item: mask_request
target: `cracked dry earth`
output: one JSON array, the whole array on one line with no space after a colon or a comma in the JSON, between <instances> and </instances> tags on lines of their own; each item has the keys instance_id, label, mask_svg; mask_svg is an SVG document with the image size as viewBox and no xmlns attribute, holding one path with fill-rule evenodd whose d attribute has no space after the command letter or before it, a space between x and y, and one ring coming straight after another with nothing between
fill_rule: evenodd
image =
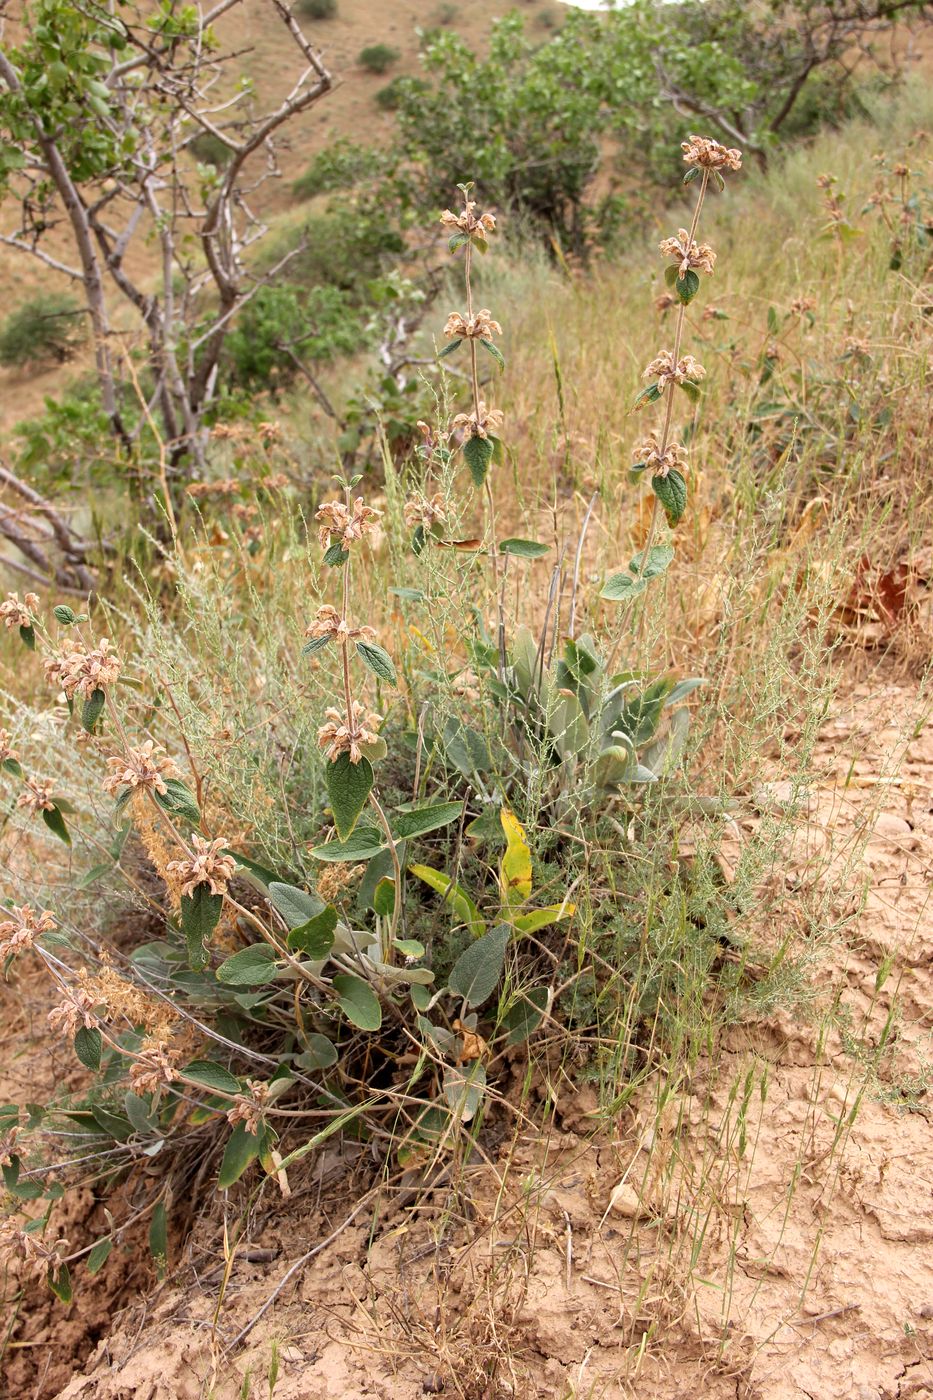
<instances>
[{"instance_id":1,"label":"cracked dry earth","mask_svg":"<svg viewBox=\"0 0 933 1400\"><path fill-rule=\"evenodd\" d=\"M765 942L789 937L797 955L814 937L800 892L834 885L822 941L812 947L816 1002L805 1012L772 1011L735 1025L659 1114L648 1094L594 1137L595 1097L550 1084L558 1104L549 1129L506 1144L466 1174L462 1192L412 1209L386 1208L374 1228L367 1210L291 1278L232 1361L224 1362L221 1347L249 1323L297 1258L335 1230L353 1207L354 1147L328 1149L318 1164L320 1188L270 1206L233 1270L211 1348L220 1269L216 1222L202 1224L167 1282L143 1296L112 1297L113 1323L67 1381L33 1392L46 1400L185 1400L267 1396L274 1377L274 1400L407 1400L430 1393L471 1397L642 1397L646 1400L915 1400L933 1396L933 1185L928 1090L933 1020L933 726L920 724L917 688L878 666L868 681L843 685L821 732L803 814L767 878L778 897ZM725 870L739 862L743 844L788 795L777 781L750 802L722 853ZM79 1294L72 1316L95 1307ZM40 1321L54 1346L55 1320Z\"/></svg>"}]
</instances>

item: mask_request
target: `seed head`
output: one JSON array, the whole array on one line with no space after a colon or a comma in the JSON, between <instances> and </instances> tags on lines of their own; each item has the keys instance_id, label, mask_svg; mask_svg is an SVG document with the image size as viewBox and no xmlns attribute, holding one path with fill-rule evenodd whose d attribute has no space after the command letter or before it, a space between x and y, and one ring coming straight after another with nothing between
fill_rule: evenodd
<instances>
[{"instance_id":1,"label":"seed head","mask_svg":"<svg viewBox=\"0 0 933 1400\"><path fill-rule=\"evenodd\" d=\"M12 918L0 923L0 959L32 948L39 937L57 927L56 920L50 911L46 910L37 915L30 905L14 906L11 910Z\"/></svg>"},{"instance_id":2,"label":"seed head","mask_svg":"<svg viewBox=\"0 0 933 1400\"><path fill-rule=\"evenodd\" d=\"M51 782L30 777L25 777L23 789L17 799L16 808L27 809L32 815L37 815L43 811L51 811L56 805L52 796L53 786Z\"/></svg>"},{"instance_id":3,"label":"seed head","mask_svg":"<svg viewBox=\"0 0 933 1400\"><path fill-rule=\"evenodd\" d=\"M440 217L441 224L450 231L458 230L471 236L477 236L485 242L487 234L494 232L496 227L496 216L489 211L477 216L474 212L477 207L476 201L467 200L464 209L458 214L448 209L444 211Z\"/></svg>"},{"instance_id":4,"label":"seed head","mask_svg":"<svg viewBox=\"0 0 933 1400\"><path fill-rule=\"evenodd\" d=\"M83 986L67 988L65 999L48 1014L48 1024L53 1033L66 1037L73 1038L78 1028L79 1022L87 1029L94 1028L98 1019L94 1012L95 1008L100 1002L100 998L95 996Z\"/></svg>"},{"instance_id":5,"label":"seed head","mask_svg":"<svg viewBox=\"0 0 933 1400\"><path fill-rule=\"evenodd\" d=\"M180 779L181 773L174 761L169 756L157 751L153 740L147 740L137 748L129 747L125 755L110 757L107 761L109 772L102 784L103 791L114 797L122 788L150 790L161 795L167 792L166 779Z\"/></svg>"},{"instance_id":6,"label":"seed head","mask_svg":"<svg viewBox=\"0 0 933 1400\"><path fill-rule=\"evenodd\" d=\"M666 258L678 262L678 270L681 277L690 269L699 270L712 274L717 256L709 244L698 244L695 240L691 240L688 230L681 228L677 237L666 238L659 245L659 252Z\"/></svg>"},{"instance_id":7,"label":"seed head","mask_svg":"<svg viewBox=\"0 0 933 1400\"><path fill-rule=\"evenodd\" d=\"M675 365L672 351L665 350L655 357L644 372L644 378L657 380L659 390L662 394L668 383L682 384L686 381L696 382L705 377L705 370L692 355L686 355L680 358Z\"/></svg>"},{"instance_id":8,"label":"seed head","mask_svg":"<svg viewBox=\"0 0 933 1400\"><path fill-rule=\"evenodd\" d=\"M96 689L103 691L118 679L121 669L120 659L110 652L110 641L102 638L95 649L88 650L78 638L70 638L63 653L46 658L44 664L48 682L61 688L70 701L76 694L89 699Z\"/></svg>"},{"instance_id":9,"label":"seed head","mask_svg":"<svg viewBox=\"0 0 933 1400\"><path fill-rule=\"evenodd\" d=\"M458 430L465 430L468 436L473 437L487 438L490 432L494 434L500 430L504 419L504 413L497 409L488 409L484 401L480 400L477 412L456 414L451 423L451 435Z\"/></svg>"},{"instance_id":10,"label":"seed head","mask_svg":"<svg viewBox=\"0 0 933 1400\"><path fill-rule=\"evenodd\" d=\"M411 528L421 525L425 530L429 530L437 523L444 523L447 518L445 501L442 493L438 492L429 499L423 496L414 497L405 502L403 512L406 525Z\"/></svg>"},{"instance_id":11,"label":"seed head","mask_svg":"<svg viewBox=\"0 0 933 1400\"><path fill-rule=\"evenodd\" d=\"M191 857L169 862L167 866L167 874L179 881L181 894L191 898L197 885L208 884L211 894L224 896L235 873L236 863L234 857L223 853L228 843L224 838L208 840L193 832L191 839L193 850Z\"/></svg>"},{"instance_id":12,"label":"seed head","mask_svg":"<svg viewBox=\"0 0 933 1400\"><path fill-rule=\"evenodd\" d=\"M324 637L337 640L341 645L346 645L351 641L362 639L367 640L376 637L375 629L368 625L352 628L341 617L337 609L330 605L323 605L317 612L314 619L305 630L304 635L312 639Z\"/></svg>"},{"instance_id":13,"label":"seed head","mask_svg":"<svg viewBox=\"0 0 933 1400\"><path fill-rule=\"evenodd\" d=\"M242 1123L246 1131L253 1136L257 1135L261 1126L262 1112L269 1097L270 1087L267 1083L255 1080L247 1080L249 1095L237 1095L227 1113L227 1121L232 1126Z\"/></svg>"},{"instance_id":14,"label":"seed head","mask_svg":"<svg viewBox=\"0 0 933 1400\"><path fill-rule=\"evenodd\" d=\"M372 713L366 713L362 705L354 700L351 704L351 714L349 718L333 707L325 711L328 722L318 729L318 746L327 751L328 761L334 761L344 753L348 753L352 764L358 764L363 756L361 745L373 744L378 738L378 727L382 721L382 717Z\"/></svg>"},{"instance_id":15,"label":"seed head","mask_svg":"<svg viewBox=\"0 0 933 1400\"><path fill-rule=\"evenodd\" d=\"M329 502L320 507L315 518L320 522L319 537L322 546L326 551L332 543L338 543L342 549L347 549L350 544L361 539L375 528L381 512L366 505L361 497L357 497L350 506L341 501Z\"/></svg>"},{"instance_id":16,"label":"seed head","mask_svg":"<svg viewBox=\"0 0 933 1400\"><path fill-rule=\"evenodd\" d=\"M35 593L30 592L26 594L22 604L17 593L9 593L5 601L0 604L0 617L8 629L28 627L33 626L34 616L40 605L40 600Z\"/></svg>"},{"instance_id":17,"label":"seed head","mask_svg":"<svg viewBox=\"0 0 933 1400\"><path fill-rule=\"evenodd\" d=\"M12 737L9 731L4 728L0 728L0 763L10 761L19 762L19 757L18 752L11 747L10 742Z\"/></svg>"},{"instance_id":18,"label":"seed head","mask_svg":"<svg viewBox=\"0 0 933 1400\"><path fill-rule=\"evenodd\" d=\"M37 1233L19 1228L11 1219L5 1219L0 1222L0 1253L24 1262L38 1278L45 1278L50 1273L58 1273L68 1249L68 1241L61 1236L48 1245Z\"/></svg>"},{"instance_id":19,"label":"seed head","mask_svg":"<svg viewBox=\"0 0 933 1400\"><path fill-rule=\"evenodd\" d=\"M178 1051L160 1041L142 1047L130 1066L129 1077L132 1089L138 1095L155 1094L163 1087L171 1085L177 1078Z\"/></svg>"},{"instance_id":20,"label":"seed head","mask_svg":"<svg viewBox=\"0 0 933 1400\"><path fill-rule=\"evenodd\" d=\"M502 326L493 319L490 310L483 308L469 318L458 312L449 313L443 334L449 339L474 339L491 341L494 335L502 335Z\"/></svg>"},{"instance_id":21,"label":"seed head","mask_svg":"<svg viewBox=\"0 0 933 1400\"><path fill-rule=\"evenodd\" d=\"M666 477L670 471L676 469L684 474L688 465L686 449L681 443L671 442L662 450L657 432L652 431L647 439L634 449L635 463L644 465L646 470L653 476Z\"/></svg>"},{"instance_id":22,"label":"seed head","mask_svg":"<svg viewBox=\"0 0 933 1400\"><path fill-rule=\"evenodd\" d=\"M342 897L348 887L361 877L365 869L365 865L352 865L340 862L328 863L317 878L317 890L320 897L328 903L333 903Z\"/></svg>"},{"instance_id":23,"label":"seed head","mask_svg":"<svg viewBox=\"0 0 933 1400\"><path fill-rule=\"evenodd\" d=\"M681 143L684 162L690 165L711 170L728 169L736 172L741 168L742 154L738 149L725 147L714 139L690 134L688 140Z\"/></svg>"}]
</instances>

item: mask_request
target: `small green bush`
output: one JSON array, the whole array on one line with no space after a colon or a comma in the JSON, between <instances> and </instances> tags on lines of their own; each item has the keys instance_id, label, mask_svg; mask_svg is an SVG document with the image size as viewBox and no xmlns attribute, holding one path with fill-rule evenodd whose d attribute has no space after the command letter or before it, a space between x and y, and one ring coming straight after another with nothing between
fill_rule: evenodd
<instances>
[{"instance_id":1,"label":"small green bush","mask_svg":"<svg viewBox=\"0 0 933 1400\"><path fill-rule=\"evenodd\" d=\"M375 94L375 101L382 109L393 111L398 109L402 102L403 95L408 94L415 95L419 92L427 91L428 84L419 79L399 75Z\"/></svg>"},{"instance_id":2,"label":"small green bush","mask_svg":"<svg viewBox=\"0 0 933 1400\"><path fill-rule=\"evenodd\" d=\"M210 132L204 131L192 140L188 148L197 161L201 164L213 166L218 169L223 169L228 165L231 158L232 152L225 142Z\"/></svg>"},{"instance_id":3,"label":"small green bush","mask_svg":"<svg viewBox=\"0 0 933 1400\"><path fill-rule=\"evenodd\" d=\"M400 55L398 50L384 43L379 43L362 48L357 61L370 72L383 75L398 59Z\"/></svg>"},{"instance_id":4,"label":"small green bush","mask_svg":"<svg viewBox=\"0 0 933 1400\"><path fill-rule=\"evenodd\" d=\"M316 286L303 295L294 287L270 285L261 289L243 310L226 342L224 356L230 383L237 387L254 390L282 388L296 375L296 365L285 347L290 347L302 361L325 361L342 354L353 354L363 342L362 324L345 291L333 286Z\"/></svg>"},{"instance_id":5,"label":"small green bush","mask_svg":"<svg viewBox=\"0 0 933 1400\"><path fill-rule=\"evenodd\" d=\"M315 20L323 20L335 18L338 9L337 0L300 0L299 10L307 18Z\"/></svg>"},{"instance_id":6,"label":"small green bush","mask_svg":"<svg viewBox=\"0 0 933 1400\"><path fill-rule=\"evenodd\" d=\"M64 363L72 359L86 335L84 311L74 298L66 294L54 292L40 294L28 300L4 322L0 335L0 364L9 367L18 367L30 363Z\"/></svg>"}]
</instances>

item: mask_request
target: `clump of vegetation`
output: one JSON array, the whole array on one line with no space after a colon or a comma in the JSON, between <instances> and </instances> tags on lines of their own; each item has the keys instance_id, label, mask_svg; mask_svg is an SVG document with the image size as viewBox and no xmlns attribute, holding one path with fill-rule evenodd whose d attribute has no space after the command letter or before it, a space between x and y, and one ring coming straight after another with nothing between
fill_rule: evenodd
<instances>
[{"instance_id":1,"label":"clump of vegetation","mask_svg":"<svg viewBox=\"0 0 933 1400\"><path fill-rule=\"evenodd\" d=\"M384 74L400 57L399 51L392 46L382 43L363 47L358 56L358 61L360 65L375 74Z\"/></svg>"},{"instance_id":2,"label":"clump of vegetation","mask_svg":"<svg viewBox=\"0 0 933 1400\"><path fill-rule=\"evenodd\" d=\"M233 150L221 137L212 132L204 131L195 137L190 143L188 148L196 160L202 164L221 169L228 165L233 156Z\"/></svg>"},{"instance_id":3,"label":"clump of vegetation","mask_svg":"<svg viewBox=\"0 0 933 1400\"><path fill-rule=\"evenodd\" d=\"M300 0L299 8L302 14L313 20L326 20L336 17L338 10L337 0Z\"/></svg>"},{"instance_id":4,"label":"clump of vegetation","mask_svg":"<svg viewBox=\"0 0 933 1400\"><path fill-rule=\"evenodd\" d=\"M42 293L29 299L7 318L0 329L0 364L9 367L24 367L30 364L64 364L75 357L87 337L86 313L73 296L57 293Z\"/></svg>"},{"instance_id":5,"label":"clump of vegetation","mask_svg":"<svg viewBox=\"0 0 933 1400\"><path fill-rule=\"evenodd\" d=\"M241 822L258 798L236 798L231 779L252 786L278 770L273 731L260 719L226 777L204 742L211 709L166 654L127 656L83 614L62 602L47 619L33 593L0 604L0 618L41 656L52 695L64 695L67 733L83 735L77 762L98 792L65 793L60 769L23 752L24 732L3 731L0 766L16 789L15 810L70 849L95 849L106 857L92 878L122 881L145 917L147 935L114 963L106 938L74 944L70 914L45 902L15 904L0 927L4 955L36 958L60 997L49 1024L68 1039L93 1080L60 1103L9 1118L6 1181L14 1199L33 1200L44 1171L26 1145L64 1116L93 1136L110 1167L122 1165L128 1139L165 1150L197 1133L218 1157L216 1185L227 1190L255 1163L285 1190L289 1171L331 1133L347 1127L385 1141L402 1164L459 1154L486 1114L504 1054L552 1021L567 986L540 962L541 938L552 937L554 966L561 964L579 906L573 892L593 875L574 847L532 850L527 824L554 820L596 840L610 813L638 811L638 793L674 774L684 746L683 703L698 682L637 681L600 660L592 636L569 636L559 660L525 622L511 634L508 603L509 566L532 567L550 552L539 540L503 536L493 479L504 462L503 416L481 388L481 354L500 372L502 326L475 302L473 255L486 252L497 225L464 184L459 208L441 216L451 254L463 256L465 307L448 315L441 359L466 351L469 404L425 431L403 498L389 472L387 512L365 500L359 474L336 478L339 493L314 512L321 553L300 667L286 654L287 686L304 693L300 733L313 733L323 770L306 754L287 780L276 825L288 839L251 841ZM465 658L436 653L441 672L426 671L408 647L394 660L365 602L366 551L384 530L395 534L399 597L440 623L452 594L435 570L449 551L466 563L453 595L464 617L477 618ZM271 335L301 335L298 303L260 291L243 312L241 355L258 354ZM72 1255L10 1223L6 1242L15 1251L39 1249L49 1285L62 1298L70 1296ZM703 174L693 232L711 173L739 163L736 154L695 138L686 158ZM232 498L244 544L256 538L255 515L233 482L204 489ZM485 525L474 539L460 533L475 492L484 500ZM404 1047L418 1045L418 1072L402 1069ZM116 1223L94 1248L112 1247L122 1228ZM271 371L259 364L238 371L265 380ZM469 844L489 850L478 863Z\"/></svg>"}]
</instances>

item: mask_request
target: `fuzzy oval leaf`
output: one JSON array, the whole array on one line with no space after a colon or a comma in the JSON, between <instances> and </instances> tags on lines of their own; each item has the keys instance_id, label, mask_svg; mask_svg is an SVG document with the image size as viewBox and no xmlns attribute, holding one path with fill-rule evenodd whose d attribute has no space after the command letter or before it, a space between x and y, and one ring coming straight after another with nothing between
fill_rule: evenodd
<instances>
[{"instance_id":1,"label":"fuzzy oval leaf","mask_svg":"<svg viewBox=\"0 0 933 1400\"><path fill-rule=\"evenodd\" d=\"M668 568L674 557L674 550L672 546L666 545L652 546L646 559L643 551L633 557L630 563L630 568L633 574L639 575L643 580L647 581L662 574Z\"/></svg>"},{"instance_id":2,"label":"fuzzy oval leaf","mask_svg":"<svg viewBox=\"0 0 933 1400\"><path fill-rule=\"evenodd\" d=\"M322 961L327 958L334 944L334 934L338 919L337 909L332 905L328 905L306 922L292 929L288 936L287 943L290 950L299 953L313 961Z\"/></svg>"},{"instance_id":3,"label":"fuzzy oval leaf","mask_svg":"<svg viewBox=\"0 0 933 1400\"><path fill-rule=\"evenodd\" d=\"M652 489L663 507L670 527L675 527L685 512L687 500L687 489L686 482L682 474L675 469L669 471L666 476L653 476L652 481Z\"/></svg>"},{"instance_id":4,"label":"fuzzy oval leaf","mask_svg":"<svg viewBox=\"0 0 933 1400\"><path fill-rule=\"evenodd\" d=\"M387 840L381 829L365 826L358 826L346 841L334 841L312 848L311 855L322 862L351 863L368 860L387 847Z\"/></svg>"},{"instance_id":5,"label":"fuzzy oval leaf","mask_svg":"<svg viewBox=\"0 0 933 1400\"><path fill-rule=\"evenodd\" d=\"M275 979L278 969L275 950L266 944L256 944L241 950L222 962L216 971L217 980L228 986L254 986L269 982Z\"/></svg>"},{"instance_id":6,"label":"fuzzy oval leaf","mask_svg":"<svg viewBox=\"0 0 933 1400\"><path fill-rule=\"evenodd\" d=\"M366 667L378 678L393 685L397 684L396 672L393 661L387 652L379 645L370 641L358 641L356 645L358 655Z\"/></svg>"},{"instance_id":7,"label":"fuzzy oval leaf","mask_svg":"<svg viewBox=\"0 0 933 1400\"><path fill-rule=\"evenodd\" d=\"M541 558L549 552L550 546L535 541L518 538L510 538L501 542L499 546L500 552L518 557L529 559Z\"/></svg>"},{"instance_id":8,"label":"fuzzy oval leaf","mask_svg":"<svg viewBox=\"0 0 933 1400\"><path fill-rule=\"evenodd\" d=\"M44 809L41 814L44 823L50 831L67 845L72 846L71 837L60 808L57 804L50 809Z\"/></svg>"},{"instance_id":9,"label":"fuzzy oval leaf","mask_svg":"<svg viewBox=\"0 0 933 1400\"><path fill-rule=\"evenodd\" d=\"M80 1026L74 1035L74 1049L77 1057L84 1066L93 1071L100 1070L103 1044L101 1032L95 1027Z\"/></svg>"},{"instance_id":10,"label":"fuzzy oval leaf","mask_svg":"<svg viewBox=\"0 0 933 1400\"><path fill-rule=\"evenodd\" d=\"M238 1122L227 1142L218 1177L218 1189L227 1189L238 1181L246 1169L259 1154L260 1146L259 1135L247 1132L243 1124Z\"/></svg>"},{"instance_id":11,"label":"fuzzy oval leaf","mask_svg":"<svg viewBox=\"0 0 933 1400\"><path fill-rule=\"evenodd\" d=\"M216 1062L200 1059L189 1063L182 1071L186 1078L195 1081L199 1086L211 1092L229 1096L240 1093L240 1085L232 1073Z\"/></svg>"},{"instance_id":12,"label":"fuzzy oval leaf","mask_svg":"<svg viewBox=\"0 0 933 1400\"><path fill-rule=\"evenodd\" d=\"M498 348L491 340L481 339L480 343L494 359L499 367L501 373L505 368L505 360Z\"/></svg>"},{"instance_id":13,"label":"fuzzy oval leaf","mask_svg":"<svg viewBox=\"0 0 933 1400\"><path fill-rule=\"evenodd\" d=\"M86 1262L87 1272L93 1276L97 1274L106 1262L112 1250L113 1242L111 1238L105 1238L98 1241L89 1252Z\"/></svg>"},{"instance_id":14,"label":"fuzzy oval leaf","mask_svg":"<svg viewBox=\"0 0 933 1400\"><path fill-rule=\"evenodd\" d=\"M99 718L105 707L106 699L104 691L97 687L83 703L81 714L81 723L86 732L92 733Z\"/></svg>"},{"instance_id":15,"label":"fuzzy oval leaf","mask_svg":"<svg viewBox=\"0 0 933 1400\"><path fill-rule=\"evenodd\" d=\"M349 552L343 549L339 541L334 541L327 549L322 557L322 563L329 567L337 567L345 563L349 556Z\"/></svg>"},{"instance_id":16,"label":"fuzzy oval leaf","mask_svg":"<svg viewBox=\"0 0 933 1400\"><path fill-rule=\"evenodd\" d=\"M164 1202L160 1201L154 1209L150 1224L149 1235L149 1249L155 1263L158 1277L161 1281L166 1273L168 1250L167 1215Z\"/></svg>"},{"instance_id":17,"label":"fuzzy oval leaf","mask_svg":"<svg viewBox=\"0 0 933 1400\"><path fill-rule=\"evenodd\" d=\"M184 783L176 779L169 778L165 780L166 793L154 793L155 799L162 808L172 814L181 817L195 826L200 825L201 815L194 796Z\"/></svg>"},{"instance_id":18,"label":"fuzzy oval leaf","mask_svg":"<svg viewBox=\"0 0 933 1400\"><path fill-rule=\"evenodd\" d=\"M318 1033L310 1033L305 1038L306 1050L296 1057L295 1064L300 1068L305 1069L316 1070L328 1068L337 1063L339 1056L336 1048L328 1038Z\"/></svg>"},{"instance_id":19,"label":"fuzzy oval leaf","mask_svg":"<svg viewBox=\"0 0 933 1400\"><path fill-rule=\"evenodd\" d=\"M599 595L604 600L618 602L627 602L645 591L646 585L645 581L627 572L620 572L609 577Z\"/></svg>"},{"instance_id":20,"label":"fuzzy oval leaf","mask_svg":"<svg viewBox=\"0 0 933 1400\"><path fill-rule=\"evenodd\" d=\"M468 947L457 959L451 971L448 983L450 991L472 1007L481 1005L494 991L502 975L506 952L512 931L508 924L500 924Z\"/></svg>"},{"instance_id":21,"label":"fuzzy oval leaf","mask_svg":"<svg viewBox=\"0 0 933 1400\"><path fill-rule=\"evenodd\" d=\"M49 1271L47 1280L49 1287L55 1296L65 1305L69 1305L73 1299L73 1291L71 1277L68 1266L63 1263L57 1272Z\"/></svg>"},{"instance_id":22,"label":"fuzzy oval leaf","mask_svg":"<svg viewBox=\"0 0 933 1400\"><path fill-rule=\"evenodd\" d=\"M479 1060L468 1066L451 1066L445 1072L443 1082L443 1090L446 1101L455 1118L462 1122L468 1122L474 1117L482 1102L485 1093L486 1081L486 1068Z\"/></svg>"},{"instance_id":23,"label":"fuzzy oval leaf","mask_svg":"<svg viewBox=\"0 0 933 1400\"><path fill-rule=\"evenodd\" d=\"M299 927L318 914L325 908L325 902L317 895L283 882L273 881L268 884L269 898L274 907L284 920L290 929Z\"/></svg>"},{"instance_id":24,"label":"fuzzy oval leaf","mask_svg":"<svg viewBox=\"0 0 933 1400\"><path fill-rule=\"evenodd\" d=\"M378 999L369 984L358 977L348 974L342 974L333 978L333 985L341 1010L352 1024L365 1031L375 1031L380 1028L382 1021L382 1010Z\"/></svg>"},{"instance_id":25,"label":"fuzzy oval leaf","mask_svg":"<svg viewBox=\"0 0 933 1400\"><path fill-rule=\"evenodd\" d=\"M463 454L474 483L478 488L483 486L493 456L494 446L487 437L472 436L464 443Z\"/></svg>"},{"instance_id":26,"label":"fuzzy oval leaf","mask_svg":"<svg viewBox=\"0 0 933 1400\"><path fill-rule=\"evenodd\" d=\"M212 893L209 884L202 882L195 886L191 895L181 895L181 925L187 941L189 967L200 971L207 965L208 955L205 945L219 922L223 904L223 895Z\"/></svg>"},{"instance_id":27,"label":"fuzzy oval leaf","mask_svg":"<svg viewBox=\"0 0 933 1400\"><path fill-rule=\"evenodd\" d=\"M369 797L374 781L372 764L364 757L356 764L351 763L349 754L343 753L326 766L326 785L334 821L339 837L344 840L349 838Z\"/></svg>"},{"instance_id":28,"label":"fuzzy oval leaf","mask_svg":"<svg viewBox=\"0 0 933 1400\"><path fill-rule=\"evenodd\" d=\"M394 913L396 889L394 878L387 876L380 879L376 884L373 897L373 911L382 918L389 918Z\"/></svg>"},{"instance_id":29,"label":"fuzzy oval leaf","mask_svg":"<svg viewBox=\"0 0 933 1400\"><path fill-rule=\"evenodd\" d=\"M537 987L521 993L519 999L509 1009L501 1023L506 1032L506 1044L515 1045L525 1042L541 1023L549 1003L549 993L546 987Z\"/></svg>"},{"instance_id":30,"label":"fuzzy oval leaf","mask_svg":"<svg viewBox=\"0 0 933 1400\"><path fill-rule=\"evenodd\" d=\"M452 802L416 808L406 812L394 813L391 820L393 834L399 839L406 839L425 834L441 828L459 819L463 810L463 802Z\"/></svg>"},{"instance_id":31,"label":"fuzzy oval leaf","mask_svg":"<svg viewBox=\"0 0 933 1400\"><path fill-rule=\"evenodd\" d=\"M675 292L682 304L688 305L698 293L700 286L700 279L697 273L689 268L682 277L678 276L674 283Z\"/></svg>"}]
</instances>

